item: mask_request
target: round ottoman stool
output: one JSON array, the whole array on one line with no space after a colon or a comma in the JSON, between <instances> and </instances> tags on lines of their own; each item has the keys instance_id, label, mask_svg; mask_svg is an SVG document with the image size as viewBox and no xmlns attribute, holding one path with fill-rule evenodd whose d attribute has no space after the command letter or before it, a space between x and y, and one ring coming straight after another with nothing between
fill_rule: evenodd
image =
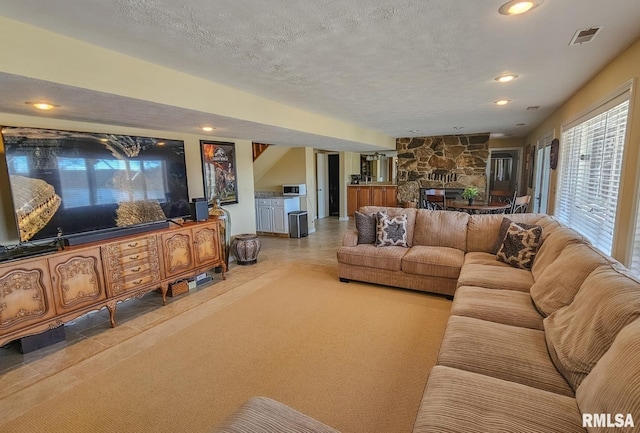
<instances>
[{"instance_id":1,"label":"round ottoman stool","mask_svg":"<svg viewBox=\"0 0 640 433\"><path fill-rule=\"evenodd\" d=\"M256 263L258 254L260 250L261 244L256 234L240 234L235 236L231 243L231 250L236 258L237 265L251 265Z\"/></svg>"}]
</instances>

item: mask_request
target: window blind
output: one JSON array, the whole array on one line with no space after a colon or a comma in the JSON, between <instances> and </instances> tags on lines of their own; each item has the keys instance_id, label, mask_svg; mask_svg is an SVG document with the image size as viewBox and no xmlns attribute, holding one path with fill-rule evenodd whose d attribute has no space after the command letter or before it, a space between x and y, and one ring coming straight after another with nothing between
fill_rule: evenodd
<instances>
[{"instance_id":1,"label":"window blind","mask_svg":"<svg viewBox=\"0 0 640 433\"><path fill-rule=\"evenodd\" d=\"M630 268L635 275L640 277L640 208L637 212L637 217L634 242L632 253L631 267Z\"/></svg>"},{"instance_id":2,"label":"window blind","mask_svg":"<svg viewBox=\"0 0 640 433\"><path fill-rule=\"evenodd\" d=\"M595 111L563 127L560 160L559 190L556 201L556 216L560 221L584 235L598 248L607 254L611 254L615 221L617 210L618 196L629 104L629 91L612 99Z\"/></svg>"}]
</instances>

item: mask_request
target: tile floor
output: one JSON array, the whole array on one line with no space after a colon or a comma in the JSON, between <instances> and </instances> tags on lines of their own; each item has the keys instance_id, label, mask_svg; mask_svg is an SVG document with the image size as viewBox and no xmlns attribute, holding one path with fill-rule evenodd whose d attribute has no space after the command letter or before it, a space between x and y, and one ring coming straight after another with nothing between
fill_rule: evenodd
<instances>
[{"instance_id":1,"label":"tile floor","mask_svg":"<svg viewBox=\"0 0 640 433\"><path fill-rule=\"evenodd\" d=\"M90 313L65 326L66 340L27 354L21 354L17 341L0 348L0 399L16 394L45 379L57 375L64 377L63 372L80 363L91 363L93 357L97 360L117 351L108 350L119 346L126 348L126 341L144 332L153 333L154 328L163 329L160 325L172 318L203 305L212 299L252 281L257 281L260 277L281 266L295 264L336 266L336 253L345 231L354 227L353 220L340 222L336 216L316 221L316 231L307 237L298 239L266 236L260 237L262 247L258 257L258 263L250 266L239 266L232 262L226 280L222 281L219 274L215 275L214 282L174 298L169 298L166 306L161 306L161 296L153 291L138 299L132 299L119 304L116 311L117 327L111 328L109 324L109 315L106 309Z\"/></svg>"}]
</instances>

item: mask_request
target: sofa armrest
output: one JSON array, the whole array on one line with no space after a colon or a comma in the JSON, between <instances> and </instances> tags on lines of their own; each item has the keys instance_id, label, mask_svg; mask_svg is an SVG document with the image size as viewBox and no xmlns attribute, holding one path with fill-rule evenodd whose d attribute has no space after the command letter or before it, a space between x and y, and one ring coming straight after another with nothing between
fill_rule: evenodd
<instances>
[{"instance_id":1,"label":"sofa armrest","mask_svg":"<svg viewBox=\"0 0 640 433\"><path fill-rule=\"evenodd\" d=\"M356 246L358 243L358 234L357 230L350 230L345 233L345 234L343 238L342 246Z\"/></svg>"},{"instance_id":2,"label":"sofa armrest","mask_svg":"<svg viewBox=\"0 0 640 433\"><path fill-rule=\"evenodd\" d=\"M245 432L262 433L292 433L297 432L320 433L339 433L338 431L277 401L264 397L254 397L245 403L232 414L227 417L223 423L214 430L215 433L241 433Z\"/></svg>"}]
</instances>

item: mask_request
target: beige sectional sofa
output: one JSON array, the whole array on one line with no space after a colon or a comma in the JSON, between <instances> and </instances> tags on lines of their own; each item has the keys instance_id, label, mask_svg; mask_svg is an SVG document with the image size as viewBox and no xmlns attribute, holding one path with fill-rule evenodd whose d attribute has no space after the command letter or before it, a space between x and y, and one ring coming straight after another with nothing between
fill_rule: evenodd
<instances>
[{"instance_id":1,"label":"beige sectional sofa","mask_svg":"<svg viewBox=\"0 0 640 433\"><path fill-rule=\"evenodd\" d=\"M347 233L338 252L340 278L432 292L454 297L451 312L435 366L430 373L412 432L587 432L640 431L640 282L619 263L595 249L579 234L546 215L536 214L500 215L469 215L458 212L389 208L385 212L391 216L405 214L411 237L410 247L358 245L356 232ZM257 399L250 401L218 431L225 432L284 432L295 431L322 432L334 430L277 402ZM534 224L542 227L542 239L531 269L520 269L496 259L499 233L505 216L520 224ZM274 417L279 420L276 431L268 427ZM365 214L382 210L370 207L361 209ZM245 430L247 418L252 420L251 428Z\"/></svg>"}]
</instances>

